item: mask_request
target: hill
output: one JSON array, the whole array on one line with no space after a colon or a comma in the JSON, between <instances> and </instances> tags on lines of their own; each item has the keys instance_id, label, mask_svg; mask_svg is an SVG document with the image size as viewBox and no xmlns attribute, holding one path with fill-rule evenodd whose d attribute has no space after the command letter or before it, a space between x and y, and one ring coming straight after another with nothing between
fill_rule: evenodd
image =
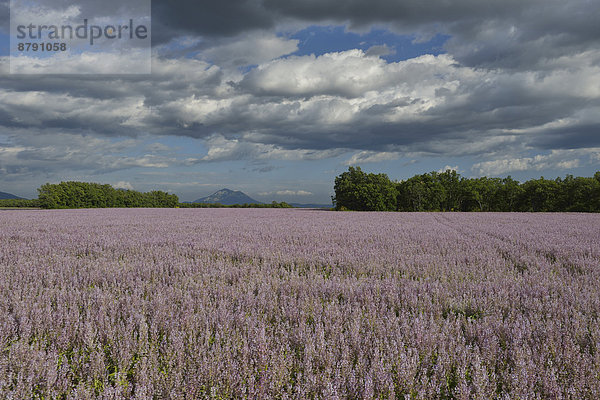
<instances>
[{"instance_id":1,"label":"hill","mask_svg":"<svg viewBox=\"0 0 600 400\"><path fill-rule=\"evenodd\" d=\"M195 200L193 203L218 203L223 205L244 204L263 204L258 201L253 199L244 193L240 191L233 191L229 189L224 188L212 194L212 195Z\"/></svg>"},{"instance_id":2,"label":"hill","mask_svg":"<svg viewBox=\"0 0 600 400\"><path fill-rule=\"evenodd\" d=\"M0 193L0 199L22 199L22 198L9 193L1 192Z\"/></svg>"}]
</instances>

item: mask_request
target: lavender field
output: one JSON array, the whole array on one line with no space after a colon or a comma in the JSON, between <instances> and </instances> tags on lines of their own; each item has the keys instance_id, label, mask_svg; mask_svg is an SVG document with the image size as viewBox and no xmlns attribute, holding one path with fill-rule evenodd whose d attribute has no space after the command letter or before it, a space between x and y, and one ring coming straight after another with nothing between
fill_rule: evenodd
<instances>
[{"instance_id":1,"label":"lavender field","mask_svg":"<svg viewBox=\"0 0 600 400\"><path fill-rule=\"evenodd\" d=\"M108 210L4 211L0 215L0 398L12 399L194 399L198 398L231 399L600 399L600 215L569 214L345 213L302 210L253 209Z\"/></svg>"}]
</instances>

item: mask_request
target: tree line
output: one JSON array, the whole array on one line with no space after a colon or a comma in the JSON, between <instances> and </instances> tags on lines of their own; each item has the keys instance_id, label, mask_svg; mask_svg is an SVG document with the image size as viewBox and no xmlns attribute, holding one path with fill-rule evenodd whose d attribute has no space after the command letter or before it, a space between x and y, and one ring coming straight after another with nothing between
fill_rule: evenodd
<instances>
[{"instance_id":1,"label":"tree line","mask_svg":"<svg viewBox=\"0 0 600 400\"><path fill-rule=\"evenodd\" d=\"M39 208L39 201L36 199L0 199L0 208Z\"/></svg>"},{"instance_id":2,"label":"tree line","mask_svg":"<svg viewBox=\"0 0 600 400\"><path fill-rule=\"evenodd\" d=\"M464 178L455 171L433 172L417 175L400 182L390 180L386 174L365 173L360 167L350 167L347 171L336 177L334 188L335 194L332 198L336 210L377 211L467 211L522 212L600 212L600 172L596 172L595 177L574 177L570 175L552 180L542 178L534 179L521 183L509 177L505 178Z\"/></svg>"},{"instance_id":3,"label":"tree line","mask_svg":"<svg viewBox=\"0 0 600 400\"><path fill-rule=\"evenodd\" d=\"M287 202L274 202L267 204L246 204L224 205L216 203L180 203L176 195L160 191L152 191L144 193L132 190L116 189L110 185L104 184L70 181L57 184L44 184L38 190L38 199L12 199L0 200L0 208L33 208L56 209L83 208L197 208L293 208Z\"/></svg>"},{"instance_id":4,"label":"tree line","mask_svg":"<svg viewBox=\"0 0 600 400\"><path fill-rule=\"evenodd\" d=\"M179 205L179 200L176 195L167 193L162 191L152 191L144 193L132 190L115 189L111 185L105 184L69 181L56 184L46 184L41 186L38 190L38 201L39 207L49 209L78 208L134 208L138 207L157 208L173 208Z\"/></svg>"},{"instance_id":5,"label":"tree line","mask_svg":"<svg viewBox=\"0 0 600 400\"><path fill-rule=\"evenodd\" d=\"M241 204L225 205L218 203L180 203L179 206L181 208L292 208L294 207L285 202L278 202L274 201L271 203L245 203Z\"/></svg>"}]
</instances>

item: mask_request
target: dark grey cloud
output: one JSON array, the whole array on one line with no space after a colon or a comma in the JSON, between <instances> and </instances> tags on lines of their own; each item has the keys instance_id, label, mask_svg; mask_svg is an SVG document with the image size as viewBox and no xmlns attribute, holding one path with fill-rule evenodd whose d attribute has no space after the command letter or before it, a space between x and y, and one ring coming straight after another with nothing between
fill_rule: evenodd
<instances>
[{"instance_id":1,"label":"dark grey cloud","mask_svg":"<svg viewBox=\"0 0 600 400\"><path fill-rule=\"evenodd\" d=\"M581 0L562 1L556 0L495 0L491 1L463 0L454 1L436 0L427 1L411 0L398 2L383 0L366 1L358 0L345 1L342 5L335 0L305 0L289 2L274 0L264 0L265 7L289 18L297 18L311 22L335 21L339 23L348 22L351 27L366 28L374 24L387 24L399 32L408 34L419 33L426 36L436 33L443 33L453 36L446 48L463 64L478 67L526 68L547 59L596 47L600 36L600 26L597 22L597 17L600 13L600 5L597 1Z\"/></svg>"},{"instance_id":2,"label":"dark grey cloud","mask_svg":"<svg viewBox=\"0 0 600 400\"><path fill-rule=\"evenodd\" d=\"M548 129L532 138L530 144L534 147L549 150L556 149L574 149L592 147L600 147L600 125L597 123L584 123L560 128Z\"/></svg>"},{"instance_id":3,"label":"dark grey cloud","mask_svg":"<svg viewBox=\"0 0 600 400\"><path fill-rule=\"evenodd\" d=\"M197 35L210 37L233 36L250 30L270 29L287 21L302 21L307 24L331 23L348 24L351 29L367 29L373 25L386 25L401 33L410 34L416 33L425 37L439 32L453 36L446 47L465 65L493 68L497 67L521 69L557 56L578 52L595 46L600 37L600 26L597 22L597 17L600 13L600 2L585 0L560 1L556 0L495 0L491 1L465 0L452 1L440 0L423 1L353 0L341 2L334 0L301 0L291 1L269 0L238 0L225 2L193 1L153 1L153 26L155 43L161 43L181 35Z\"/></svg>"},{"instance_id":4,"label":"dark grey cloud","mask_svg":"<svg viewBox=\"0 0 600 400\"><path fill-rule=\"evenodd\" d=\"M153 43L163 43L181 35L198 35L210 37L234 36L242 32L258 29L267 29L275 26L275 14L264 6L260 0L197 1L181 0L153 0L152 5L153 35Z\"/></svg>"},{"instance_id":5,"label":"dark grey cloud","mask_svg":"<svg viewBox=\"0 0 600 400\"><path fill-rule=\"evenodd\" d=\"M424 24L444 22L450 22L475 16L479 17L506 16L513 15L520 10L526 8L521 1L515 0L481 2L476 0L461 0L450 2L442 0L434 0L425 2L417 0L394 1L382 0L374 0L370 1L354 0L346 1L342 4L333 0L305 0L290 2L283 2L276 0L264 0L264 6L268 9L274 10L280 15L314 21L323 21L332 20L340 22L348 21L357 26L366 26L376 23L388 22L407 25L408 29Z\"/></svg>"},{"instance_id":6,"label":"dark grey cloud","mask_svg":"<svg viewBox=\"0 0 600 400\"><path fill-rule=\"evenodd\" d=\"M458 61L466 65L488 68L526 69L541 64L546 60L595 48L600 37L600 25L596 22L600 11L600 2L588 0L492 0L488 1L470 0L432 0L425 2L418 0L391 1L387 0L349 0L342 3L336 0L301 0L291 1L269 0L231 0L225 1L153 0L152 5L152 29L153 43L159 45L182 36L203 37L203 41L196 45L198 50L206 49L213 42L253 31L273 30L276 26L283 29L290 23L318 24L323 23L349 24L350 29L368 29L373 25L390 27L400 33L420 35L425 38L438 33L449 34L451 38L446 46ZM79 2L83 15L121 15L128 12L134 14L136 5L118 0ZM6 30L8 26L8 0L0 0L0 25ZM57 5L71 4L72 0L54 0Z\"/></svg>"}]
</instances>

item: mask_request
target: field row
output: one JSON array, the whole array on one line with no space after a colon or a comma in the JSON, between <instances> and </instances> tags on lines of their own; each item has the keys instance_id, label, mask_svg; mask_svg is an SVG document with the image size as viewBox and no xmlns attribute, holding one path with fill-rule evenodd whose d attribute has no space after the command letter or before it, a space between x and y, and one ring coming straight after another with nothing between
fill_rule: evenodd
<instances>
[{"instance_id":1,"label":"field row","mask_svg":"<svg viewBox=\"0 0 600 400\"><path fill-rule=\"evenodd\" d=\"M115 209L111 210L13 211L0 213L0 398L84 398L190 399L195 398L364 399L377 398L420 399L600 399L600 215L558 214L358 213L276 209L257 210L249 209Z\"/></svg>"}]
</instances>

